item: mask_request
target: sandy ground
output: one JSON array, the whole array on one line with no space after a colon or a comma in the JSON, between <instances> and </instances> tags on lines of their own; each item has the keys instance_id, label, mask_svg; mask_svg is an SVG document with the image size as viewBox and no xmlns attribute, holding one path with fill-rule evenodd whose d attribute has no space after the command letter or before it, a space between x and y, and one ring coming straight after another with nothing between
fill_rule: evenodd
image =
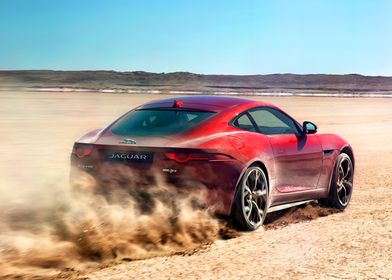
<instances>
[{"instance_id":1,"label":"sandy ground","mask_svg":"<svg viewBox=\"0 0 392 280\"><path fill-rule=\"evenodd\" d=\"M228 279L249 278L322 279L392 279L392 191L392 99L352 98L274 97L261 98L278 105L300 121L311 120L317 124L320 132L336 132L351 143L355 151L356 161L355 188L350 206L343 213L336 213L315 219L314 207L303 209L302 222L293 224L295 213L289 213L263 229L228 240L218 240L211 245L190 255L184 254L121 263L79 276L95 279L169 279L181 278L202 279L221 278ZM15 192L44 185L55 180L64 180L68 175L69 155L73 141L85 132L105 125L130 108L146 101L163 97L151 95L127 95L121 94L0 92L0 196L4 199L11 190Z\"/></svg>"}]
</instances>

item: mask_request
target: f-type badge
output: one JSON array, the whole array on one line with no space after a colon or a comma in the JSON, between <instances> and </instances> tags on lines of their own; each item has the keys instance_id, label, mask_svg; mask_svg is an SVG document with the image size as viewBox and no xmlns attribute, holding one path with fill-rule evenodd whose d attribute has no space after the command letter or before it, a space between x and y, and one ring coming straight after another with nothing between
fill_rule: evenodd
<instances>
[{"instance_id":1,"label":"f-type badge","mask_svg":"<svg viewBox=\"0 0 392 280\"><path fill-rule=\"evenodd\" d=\"M175 169L169 168L165 168L161 170L166 173L174 174L178 171Z\"/></svg>"},{"instance_id":2,"label":"f-type badge","mask_svg":"<svg viewBox=\"0 0 392 280\"><path fill-rule=\"evenodd\" d=\"M136 144L136 141L132 139L126 138L124 139L118 143L122 144Z\"/></svg>"}]
</instances>

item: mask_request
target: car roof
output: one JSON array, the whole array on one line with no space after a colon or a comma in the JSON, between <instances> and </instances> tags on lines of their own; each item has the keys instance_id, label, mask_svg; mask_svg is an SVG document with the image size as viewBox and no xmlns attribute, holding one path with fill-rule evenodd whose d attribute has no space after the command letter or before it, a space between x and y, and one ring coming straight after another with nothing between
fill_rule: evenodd
<instances>
[{"instance_id":1,"label":"car roof","mask_svg":"<svg viewBox=\"0 0 392 280\"><path fill-rule=\"evenodd\" d=\"M167 108L176 107L174 102L179 101L179 108L189 109L204 110L218 112L227 110L227 109L246 104L258 106L270 106L271 104L259 101L244 98L232 97L228 96L208 95L197 95L193 96L182 96L170 98L167 98L149 102L142 105L137 109Z\"/></svg>"}]
</instances>

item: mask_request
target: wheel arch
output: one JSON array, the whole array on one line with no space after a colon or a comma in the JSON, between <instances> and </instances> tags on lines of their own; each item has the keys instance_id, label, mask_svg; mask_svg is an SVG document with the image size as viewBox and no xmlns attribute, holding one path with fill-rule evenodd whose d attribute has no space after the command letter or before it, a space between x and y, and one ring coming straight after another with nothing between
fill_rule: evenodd
<instances>
[{"instance_id":1,"label":"wheel arch","mask_svg":"<svg viewBox=\"0 0 392 280\"><path fill-rule=\"evenodd\" d=\"M333 164L329 179L328 190L328 194L330 191L331 186L334 170L338 157L341 153L345 153L349 156L353 166L354 171L355 169L355 162L353 150L350 145L344 145L339 151L338 149L339 153L336 157Z\"/></svg>"},{"instance_id":2,"label":"wheel arch","mask_svg":"<svg viewBox=\"0 0 392 280\"><path fill-rule=\"evenodd\" d=\"M346 153L350 158L352 162L353 167L355 170L355 161L354 154L352 148L348 145L344 146L340 151L340 153Z\"/></svg>"},{"instance_id":3,"label":"wheel arch","mask_svg":"<svg viewBox=\"0 0 392 280\"><path fill-rule=\"evenodd\" d=\"M269 190L269 184L270 186L269 180L269 176L267 168L265 164L258 160L256 161L255 161L250 165L246 168L249 168L251 166L257 166L261 168L265 174L267 180L268 186L267 186Z\"/></svg>"},{"instance_id":4,"label":"wheel arch","mask_svg":"<svg viewBox=\"0 0 392 280\"><path fill-rule=\"evenodd\" d=\"M338 167L337 166L338 161L341 154L346 154L350 159L352 164L353 172L355 171L354 155L353 151L350 145L346 145L337 151L339 151L339 152L336 158L330 177L330 181L329 183L327 196L324 197L319 200L322 204L327 206L329 207L333 207L338 209L343 209L347 207L348 203L344 206L340 207L340 206L337 208L336 203L336 198L330 198L334 191L334 188L336 188L335 184L333 180L335 173L336 172ZM351 191L352 193L352 185L351 187ZM348 202L349 200L350 198L348 198ZM351 175L354 176L354 174ZM351 183L353 183L352 180ZM351 198L351 194L350 195Z\"/></svg>"},{"instance_id":5,"label":"wheel arch","mask_svg":"<svg viewBox=\"0 0 392 280\"><path fill-rule=\"evenodd\" d=\"M237 193L239 185L246 171L249 167L256 166L260 167L263 171L266 177L267 181L267 185L268 193L270 190L270 182L269 180L270 176L268 172L268 170L266 166L261 160L258 159L251 162L251 163L246 165L246 166L242 171L237 181L230 206L230 212L229 210L230 215L232 214L234 203L235 197Z\"/></svg>"}]
</instances>

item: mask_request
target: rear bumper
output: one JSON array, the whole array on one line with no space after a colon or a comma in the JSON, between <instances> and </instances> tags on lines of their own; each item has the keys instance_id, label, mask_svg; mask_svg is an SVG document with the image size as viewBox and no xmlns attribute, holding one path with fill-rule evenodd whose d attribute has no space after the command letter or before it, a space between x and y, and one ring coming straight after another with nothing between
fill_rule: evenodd
<instances>
[{"instance_id":1,"label":"rear bumper","mask_svg":"<svg viewBox=\"0 0 392 280\"><path fill-rule=\"evenodd\" d=\"M118 188L135 188L153 186L158 186L162 184L175 186L179 190L183 192L193 192L204 190L207 192L205 203L217 213L225 215L229 215L237 183L241 174L243 167L239 161L234 160L191 161L184 163L180 163L170 160L162 160L149 165L137 164L128 164L94 161L88 157L81 159L72 154L71 157L71 180L76 177L74 175L80 171L86 172L94 177L97 182L97 186L104 189L103 192L110 192L110 190Z\"/></svg>"}]
</instances>

